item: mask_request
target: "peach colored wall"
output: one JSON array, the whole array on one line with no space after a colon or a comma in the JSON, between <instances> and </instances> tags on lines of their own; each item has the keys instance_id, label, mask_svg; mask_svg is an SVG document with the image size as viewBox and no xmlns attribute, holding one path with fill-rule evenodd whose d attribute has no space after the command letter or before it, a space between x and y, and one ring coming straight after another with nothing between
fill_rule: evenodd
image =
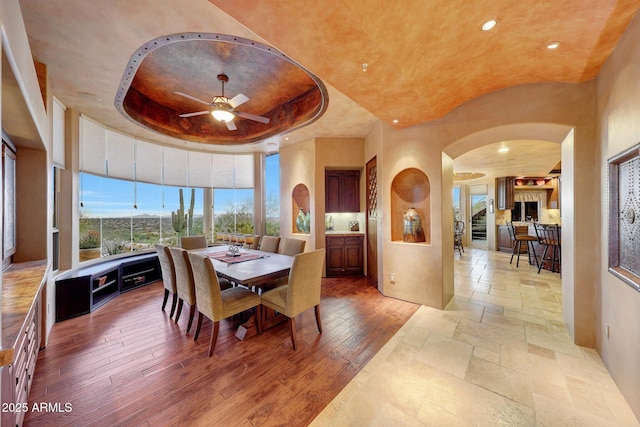
<instances>
[{"instance_id":1,"label":"peach colored wall","mask_svg":"<svg viewBox=\"0 0 640 427\"><path fill-rule=\"evenodd\" d=\"M305 240L305 251L316 249L313 236L317 233L317 216L324 218L324 212L319 212L313 197L316 191L315 154L315 140L311 139L303 142L280 148L280 236ZM311 220L312 224L310 234L294 234L292 230L292 193L297 184L304 184L309 190L311 197L310 202Z\"/></svg>"},{"instance_id":2,"label":"peach colored wall","mask_svg":"<svg viewBox=\"0 0 640 427\"><path fill-rule=\"evenodd\" d=\"M640 420L640 293L636 291L608 272L608 221L609 210L607 196L608 181L607 176L608 163L607 159L640 142L640 56L638 41L640 37L640 19L637 15L631 23L597 78L598 135L600 140L597 152L598 168L600 172L600 212L602 219L598 227L602 238L599 244L599 258L600 274L597 281L596 313L597 311L596 336L597 348L604 362L635 414ZM604 324L608 324L610 332L607 338L604 332Z\"/></svg>"},{"instance_id":3,"label":"peach colored wall","mask_svg":"<svg viewBox=\"0 0 640 427\"><path fill-rule=\"evenodd\" d=\"M445 299L445 289L453 289L453 242L449 232L452 224L452 213L443 218L443 204L448 200L451 207L452 165L447 166L451 176L445 179L449 189L443 189L443 157L441 153L441 145L433 143L435 138L428 131L429 126L416 126L396 131L384 125L382 155L384 162L380 173L381 179L378 183L378 193L383 195L383 242L378 251L383 260L383 268L378 272L382 286L381 290L385 295L443 309L449 301ZM431 243L427 244L396 242L391 242L391 225L393 220L401 222L402 218L392 218L390 205L391 183L397 174L406 168L417 168L427 175L430 185L430 205ZM451 273L444 273L445 258L452 258L445 263L450 266ZM395 276L395 283L391 283L390 276L393 272ZM444 283L448 279L452 283Z\"/></svg>"}]
</instances>

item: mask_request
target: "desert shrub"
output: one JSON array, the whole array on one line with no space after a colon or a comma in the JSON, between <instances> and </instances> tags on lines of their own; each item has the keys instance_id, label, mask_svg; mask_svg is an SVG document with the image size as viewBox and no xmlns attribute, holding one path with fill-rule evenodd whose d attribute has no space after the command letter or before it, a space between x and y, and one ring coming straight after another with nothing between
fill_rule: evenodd
<instances>
[{"instance_id":1,"label":"desert shrub","mask_svg":"<svg viewBox=\"0 0 640 427\"><path fill-rule=\"evenodd\" d=\"M79 249L83 249L100 248L100 233L94 230L89 230L85 235L81 236L79 244Z\"/></svg>"}]
</instances>

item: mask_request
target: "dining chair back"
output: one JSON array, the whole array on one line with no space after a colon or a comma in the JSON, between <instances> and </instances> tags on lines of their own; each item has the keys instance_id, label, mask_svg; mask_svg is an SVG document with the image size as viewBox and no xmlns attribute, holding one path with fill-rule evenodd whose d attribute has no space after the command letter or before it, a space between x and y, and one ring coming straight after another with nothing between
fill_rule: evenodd
<instances>
[{"instance_id":1,"label":"dining chair back","mask_svg":"<svg viewBox=\"0 0 640 427\"><path fill-rule=\"evenodd\" d=\"M455 221L454 226L454 251L458 250L460 256L464 250L463 244L462 242L464 234L465 227L465 223L462 221Z\"/></svg>"},{"instance_id":2,"label":"dining chair back","mask_svg":"<svg viewBox=\"0 0 640 427\"><path fill-rule=\"evenodd\" d=\"M295 255L304 252L305 244L306 246L306 241L304 240L289 238L282 238L281 242L279 246L279 252L284 255L294 256Z\"/></svg>"},{"instance_id":3,"label":"dining chair back","mask_svg":"<svg viewBox=\"0 0 640 427\"><path fill-rule=\"evenodd\" d=\"M519 261L520 255L526 253L528 257L529 264L533 265L531 258L535 259L536 266L538 266L538 261L533 243L538 240L537 237L528 234L528 226L514 226L512 222L507 222L510 237L513 243L512 256L511 254L510 264L512 263L514 255L517 253L517 262L516 266L519 267ZM524 247L521 245L524 241Z\"/></svg>"},{"instance_id":4,"label":"dining chair back","mask_svg":"<svg viewBox=\"0 0 640 427\"><path fill-rule=\"evenodd\" d=\"M256 317L258 332L261 334L260 296L241 286L221 290L217 275L212 262L208 257L194 252L188 254L193 269L198 315L198 320L194 340L198 338L204 316L213 321L213 330L209 347L208 357L213 354L219 331L219 324L221 320L257 306L258 312Z\"/></svg>"},{"instance_id":5,"label":"dining chair back","mask_svg":"<svg viewBox=\"0 0 640 427\"><path fill-rule=\"evenodd\" d=\"M176 285L178 297L178 305L174 323L178 323L182 311L183 303L187 303L190 307L190 313L186 332L189 333L193 321L196 305L196 300L194 280L192 269L187 250L182 248L174 247L169 248L174 261L176 276Z\"/></svg>"},{"instance_id":6,"label":"dining chair back","mask_svg":"<svg viewBox=\"0 0 640 427\"><path fill-rule=\"evenodd\" d=\"M188 250L194 249L205 248L209 245L207 245L206 237L203 235L196 236L183 236L180 238L181 248Z\"/></svg>"},{"instance_id":7,"label":"dining chair back","mask_svg":"<svg viewBox=\"0 0 640 427\"><path fill-rule=\"evenodd\" d=\"M170 318L173 317L177 302L178 299L176 285L176 276L175 269L171 254L168 246L158 243L154 245L157 253L161 269L162 278L164 287L165 288L162 306L162 310L164 310L169 296L171 294L173 298L170 313Z\"/></svg>"},{"instance_id":8,"label":"dining chair back","mask_svg":"<svg viewBox=\"0 0 640 427\"><path fill-rule=\"evenodd\" d=\"M545 263L550 263L551 272L556 272L556 266L559 273L561 270L561 244L560 227L556 224L536 224L535 228L539 243L539 244L544 245L544 249L538 268L538 272L539 274ZM551 250L549 254L547 252Z\"/></svg>"},{"instance_id":9,"label":"dining chair back","mask_svg":"<svg viewBox=\"0 0 640 427\"><path fill-rule=\"evenodd\" d=\"M262 236L260 243L260 250L266 252L277 253L280 241L280 237L268 236Z\"/></svg>"},{"instance_id":10,"label":"dining chair back","mask_svg":"<svg viewBox=\"0 0 640 427\"><path fill-rule=\"evenodd\" d=\"M325 248L315 250L295 255L289 275L289 279L287 284L263 293L261 297L262 305L281 313L289 318L290 334L293 348L297 350L295 316L314 306L317 326L320 333L322 333L322 328L320 314L320 308L322 273L325 254Z\"/></svg>"}]
</instances>

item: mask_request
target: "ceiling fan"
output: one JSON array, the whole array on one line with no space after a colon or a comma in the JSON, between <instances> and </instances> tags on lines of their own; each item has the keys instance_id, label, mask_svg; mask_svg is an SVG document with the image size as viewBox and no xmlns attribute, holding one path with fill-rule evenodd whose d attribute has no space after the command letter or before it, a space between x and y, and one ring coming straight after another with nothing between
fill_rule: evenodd
<instances>
[{"instance_id":1,"label":"ceiling fan","mask_svg":"<svg viewBox=\"0 0 640 427\"><path fill-rule=\"evenodd\" d=\"M243 94L238 94L234 97L230 99L224 95L224 84L230 80L226 74L218 74L217 79L222 83L222 94L219 96L214 96L210 103L181 92L173 92L176 94L208 106L214 108L211 110L207 110L190 113L180 114L180 117L189 117L207 114L211 114L216 120L224 122L229 130L238 130L233 120L236 116L266 124L270 122L269 118L264 117L245 112L235 111L235 108L247 102L249 98Z\"/></svg>"}]
</instances>

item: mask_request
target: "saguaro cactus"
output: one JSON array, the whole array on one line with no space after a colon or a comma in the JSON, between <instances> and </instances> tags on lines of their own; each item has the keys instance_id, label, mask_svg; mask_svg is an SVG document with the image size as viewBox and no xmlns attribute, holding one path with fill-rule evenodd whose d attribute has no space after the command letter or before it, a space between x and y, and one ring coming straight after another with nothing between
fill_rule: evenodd
<instances>
[{"instance_id":1,"label":"saguaro cactus","mask_svg":"<svg viewBox=\"0 0 640 427\"><path fill-rule=\"evenodd\" d=\"M193 224L193 216L195 200L195 189L191 188L191 199L189 208L188 213L184 213L184 203L183 190L179 188L179 207L174 213L172 210L172 222L173 228L180 236L184 233L186 229L192 230Z\"/></svg>"}]
</instances>

